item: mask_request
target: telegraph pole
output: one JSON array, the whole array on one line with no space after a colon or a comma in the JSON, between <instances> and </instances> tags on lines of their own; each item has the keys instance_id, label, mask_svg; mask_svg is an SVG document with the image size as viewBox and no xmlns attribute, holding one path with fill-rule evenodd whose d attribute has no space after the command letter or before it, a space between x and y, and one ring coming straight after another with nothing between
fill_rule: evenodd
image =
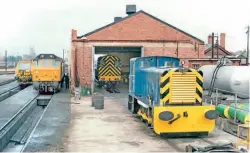
<instances>
[{"instance_id":1,"label":"telegraph pole","mask_svg":"<svg viewBox=\"0 0 250 153\"><path fill-rule=\"evenodd\" d=\"M64 48L63 50L63 61L64 59Z\"/></svg>"},{"instance_id":2,"label":"telegraph pole","mask_svg":"<svg viewBox=\"0 0 250 153\"><path fill-rule=\"evenodd\" d=\"M219 46L218 37L217 35L216 45L217 43L217 59L219 59L219 52L218 54L219 50Z\"/></svg>"},{"instance_id":3,"label":"telegraph pole","mask_svg":"<svg viewBox=\"0 0 250 153\"><path fill-rule=\"evenodd\" d=\"M246 31L247 37L247 60L246 58L247 62L246 60L247 65L249 65L249 25L247 28L247 33Z\"/></svg>"},{"instance_id":4,"label":"telegraph pole","mask_svg":"<svg viewBox=\"0 0 250 153\"><path fill-rule=\"evenodd\" d=\"M214 58L214 33L212 33L212 58Z\"/></svg>"}]
</instances>

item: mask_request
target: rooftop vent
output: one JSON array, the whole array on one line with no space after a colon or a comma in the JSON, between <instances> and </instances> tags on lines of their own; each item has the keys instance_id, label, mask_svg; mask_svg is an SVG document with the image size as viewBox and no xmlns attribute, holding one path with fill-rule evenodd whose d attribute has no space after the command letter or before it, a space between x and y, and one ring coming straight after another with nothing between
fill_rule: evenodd
<instances>
[{"instance_id":1,"label":"rooftop vent","mask_svg":"<svg viewBox=\"0 0 250 153\"><path fill-rule=\"evenodd\" d=\"M136 5L126 5L126 14L129 15L136 13Z\"/></svg>"},{"instance_id":2,"label":"rooftop vent","mask_svg":"<svg viewBox=\"0 0 250 153\"><path fill-rule=\"evenodd\" d=\"M122 17L115 17L114 20L114 22L118 22L118 21L122 20Z\"/></svg>"}]
</instances>

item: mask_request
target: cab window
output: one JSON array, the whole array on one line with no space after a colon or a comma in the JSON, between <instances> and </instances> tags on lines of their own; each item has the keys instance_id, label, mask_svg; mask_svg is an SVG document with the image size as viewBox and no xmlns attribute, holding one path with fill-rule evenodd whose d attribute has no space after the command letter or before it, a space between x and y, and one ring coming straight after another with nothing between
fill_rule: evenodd
<instances>
[{"instance_id":1,"label":"cab window","mask_svg":"<svg viewBox=\"0 0 250 153\"><path fill-rule=\"evenodd\" d=\"M120 67L121 65L120 61L118 60L117 59L114 63L115 67Z\"/></svg>"},{"instance_id":2,"label":"cab window","mask_svg":"<svg viewBox=\"0 0 250 153\"><path fill-rule=\"evenodd\" d=\"M36 60L38 61L34 61L34 66L36 67L40 66L40 60Z\"/></svg>"},{"instance_id":3,"label":"cab window","mask_svg":"<svg viewBox=\"0 0 250 153\"><path fill-rule=\"evenodd\" d=\"M30 63L20 63L19 68L21 70L30 70Z\"/></svg>"},{"instance_id":4,"label":"cab window","mask_svg":"<svg viewBox=\"0 0 250 153\"><path fill-rule=\"evenodd\" d=\"M165 61L165 66L170 67L174 67L174 65L175 67L174 62L168 62L170 61L166 62Z\"/></svg>"},{"instance_id":5,"label":"cab window","mask_svg":"<svg viewBox=\"0 0 250 153\"><path fill-rule=\"evenodd\" d=\"M46 67L50 67L51 65L51 60L43 60L43 66Z\"/></svg>"},{"instance_id":6,"label":"cab window","mask_svg":"<svg viewBox=\"0 0 250 153\"><path fill-rule=\"evenodd\" d=\"M58 67L59 63L58 61L53 60L53 67Z\"/></svg>"}]
</instances>

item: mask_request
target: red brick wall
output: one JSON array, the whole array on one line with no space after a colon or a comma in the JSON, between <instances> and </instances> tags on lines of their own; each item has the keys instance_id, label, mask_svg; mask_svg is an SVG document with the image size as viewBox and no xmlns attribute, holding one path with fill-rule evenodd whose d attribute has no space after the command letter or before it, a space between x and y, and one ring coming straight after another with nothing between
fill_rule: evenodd
<instances>
[{"instance_id":1,"label":"red brick wall","mask_svg":"<svg viewBox=\"0 0 250 153\"><path fill-rule=\"evenodd\" d=\"M85 86L86 85L89 87L91 87L92 79L91 80L92 74L92 48L90 47L86 47L84 43L80 42L75 42L73 43L72 44L72 48L71 52L72 56L72 80L71 85L74 86L75 77L75 65L76 63L77 71L77 76L79 77L81 86ZM75 58L77 58L75 63L74 57ZM75 55L76 53L76 57Z\"/></svg>"},{"instance_id":2,"label":"red brick wall","mask_svg":"<svg viewBox=\"0 0 250 153\"><path fill-rule=\"evenodd\" d=\"M180 40L189 40L193 43L196 42L197 44L201 42L198 42L198 41L183 33L178 31L171 27L167 26L164 24L154 19L143 13L140 13L136 15L126 19L120 22L106 28L92 34L88 36L87 37L88 40Z\"/></svg>"},{"instance_id":3,"label":"red brick wall","mask_svg":"<svg viewBox=\"0 0 250 153\"><path fill-rule=\"evenodd\" d=\"M197 45L203 43L187 35L152 18L143 13L138 14L104 29L87 36L87 40L84 41L79 39L72 42L71 52L72 56L72 85L74 85L74 67L75 63L74 58L76 53L77 60L78 76L79 76L81 85L86 85L91 87L92 81L92 47L100 45L97 43L105 43L101 45L112 46L144 46L144 56L164 55L167 56L177 57L176 52L177 43L169 43L166 41L182 41L182 45L181 43L178 50L178 58L204 58L205 45ZM77 39L77 31L72 30L72 39L75 40ZM194 44L197 44L196 51Z\"/></svg>"},{"instance_id":4,"label":"red brick wall","mask_svg":"<svg viewBox=\"0 0 250 153\"><path fill-rule=\"evenodd\" d=\"M74 42L72 43L71 54L72 68L71 66L72 72L72 86L74 86L74 79L75 81L74 75L75 73L74 68L75 62L74 58L76 53L77 61L78 77L79 75L81 86L86 85L91 88L92 80L92 47L95 46L145 46L144 49L144 56L153 56L157 55L162 56L167 56L176 57L176 43L165 43L165 45L162 43L139 42L122 42L116 41L118 42ZM181 43L183 44L179 44L179 57L182 58L191 58L198 57L198 47L196 51L195 50L194 46L188 43ZM199 51L199 55L200 57L204 57L204 48L203 51ZM203 46L199 45L199 50L203 50L201 49L205 47ZM186 64L188 63L187 61Z\"/></svg>"}]
</instances>

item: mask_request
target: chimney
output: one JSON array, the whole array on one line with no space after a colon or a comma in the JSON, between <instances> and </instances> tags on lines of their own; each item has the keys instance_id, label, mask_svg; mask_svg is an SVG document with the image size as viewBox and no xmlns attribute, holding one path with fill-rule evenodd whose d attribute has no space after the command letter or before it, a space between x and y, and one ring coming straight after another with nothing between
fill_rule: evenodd
<instances>
[{"instance_id":1,"label":"chimney","mask_svg":"<svg viewBox=\"0 0 250 153\"><path fill-rule=\"evenodd\" d=\"M72 29L72 33L71 38L72 40L76 40L77 38L77 30Z\"/></svg>"},{"instance_id":2,"label":"chimney","mask_svg":"<svg viewBox=\"0 0 250 153\"><path fill-rule=\"evenodd\" d=\"M136 13L136 5L126 5L126 14L129 15Z\"/></svg>"},{"instance_id":3,"label":"chimney","mask_svg":"<svg viewBox=\"0 0 250 153\"><path fill-rule=\"evenodd\" d=\"M119 22L121 19L122 21L122 17L115 17L114 20L114 22Z\"/></svg>"},{"instance_id":4,"label":"chimney","mask_svg":"<svg viewBox=\"0 0 250 153\"><path fill-rule=\"evenodd\" d=\"M212 36L210 34L208 37L208 44L212 44Z\"/></svg>"},{"instance_id":5,"label":"chimney","mask_svg":"<svg viewBox=\"0 0 250 153\"><path fill-rule=\"evenodd\" d=\"M220 36L220 46L224 48L225 50L225 38L226 34L225 33L221 33Z\"/></svg>"}]
</instances>

